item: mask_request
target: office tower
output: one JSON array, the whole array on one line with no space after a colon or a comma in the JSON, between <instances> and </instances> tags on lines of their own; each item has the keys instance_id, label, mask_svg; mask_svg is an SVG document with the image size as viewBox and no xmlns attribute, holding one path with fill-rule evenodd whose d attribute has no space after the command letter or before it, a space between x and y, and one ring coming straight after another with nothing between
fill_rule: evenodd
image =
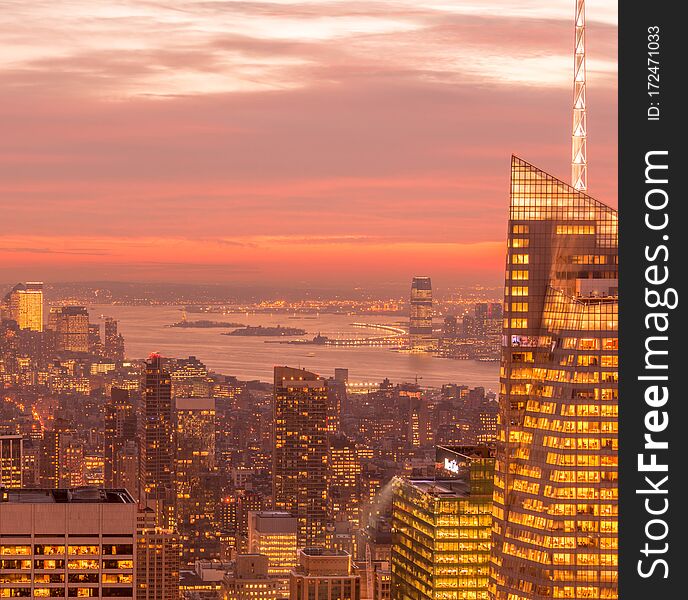
<instances>
[{"instance_id":1,"label":"office tower","mask_svg":"<svg viewBox=\"0 0 688 600\"><path fill-rule=\"evenodd\" d=\"M414 277L412 281L410 300L410 314L409 333L410 347L413 349L427 349L433 345L432 304L432 289L430 277Z\"/></svg>"},{"instance_id":2,"label":"office tower","mask_svg":"<svg viewBox=\"0 0 688 600\"><path fill-rule=\"evenodd\" d=\"M356 444L345 436L330 436L328 446L328 490L329 512L331 520L342 517L355 524L359 524L360 514L360 481L362 473L362 465L358 455Z\"/></svg>"},{"instance_id":3,"label":"office tower","mask_svg":"<svg viewBox=\"0 0 688 600\"><path fill-rule=\"evenodd\" d=\"M63 306L61 307L51 307L49 314L49 320L48 327L53 332L55 341L55 350L59 352L72 352L89 353L89 316L87 308L78 306Z\"/></svg>"},{"instance_id":4,"label":"office tower","mask_svg":"<svg viewBox=\"0 0 688 600\"><path fill-rule=\"evenodd\" d=\"M4 597L112 597L134 599L135 571L136 504L125 490L83 488L79 489L40 490L29 489L2 490L0 501L0 537L2 544L0 563L2 582L0 594Z\"/></svg>"},{"instance_id":5,"label":"office tower","mask_svg":"<svg viewBox=\"0 0 688 600\"><path fill-rule=\"evenodd\" d=\"M500 303L493 302L489 303L477 303L474 308L474 313L476 332L481 338L489 335L499 335L502 329L503 309Z\"/></svg>"},{"instance_id":6,"label":"office tower","mask_svg":"<svg viewBox=\"0 0 688 600\"><path fill-rule=\"evenodd\" d=\"M175 462L175 478L178 526L188 526L201 519L211 520L216 507L212 497L208 497L206 484L207 476L216 472L215 451L216 416L214 398L175 398L176 453Z\"/></svg>"},{"instance_id":7,"label":"office tower","mask_svg":"<svg viewBox=\"0 0 688 600\"><path fill-rule=\"evenodd\" d=\"M39 464L40 482L42 488L53 489L66 486L71 479L71 472L67 469L66 460L66 450L74 440L76 432L69 422L62 418L56 418L51 429L46 429L43 434ZM71 461L69 466L74 466Z\"/></svg>"},{"instance_id":8,"label":"office tower","mask_svg":"<svg viewBox=\"0 0 688 600\"><path fill-rule=\"evenodd\" d=\"M179 600L180 562L180 550L179 537L175 531L158 527L149 527L149 522L137 532L136 581L136 600Z\"/></svg>"},{"instance_id":9,"label":"office tower","mask_svg":"<svg viewBox=\"0 0 688 600\"><path fill-rule=\"evenodd\" d=\"M85 484L85 459L84 446L81 441L72 438L67 440L60 449L59 459L60 465L60 478L58 486L67 488L80 487Z\"/></svg>"},{"instance_id":10,"label":"office tower","mask_svg":"<svg viewBox=\"0 0 688 600\"><path fill-rule=\"evenodd\" d=\"M287 512L269 511L252 511L249 515L248 542L248 552L254 554L260 554L266 556L268 560L268 574L278 582L278 593L280 597L288 596L289 574L297 563L297 535L298 523L296 517Z\"/></svg>"},{"instance_id":11,"label":"office tower","mask_svg":"<svg viewBox=\"0 0 688 600\"><path fill-rule=\"evenodd\" d=\"M104 356L112 360L120 362L124 360L124 339L121 334L118 333L118 321L110 317L106 317L104 321L104 335L103 352Z\"/></svg>"},{"instance_id":12,"label":"office tower","mask_svg":"<svg viewBox=\"0 0 688 600\"><path fill-rule=\"evenodd\" d=\"M351 556L343 551L330 550L318 547L312 547L299 550L299 559L297 567L290 574L290 600L307 600L315 598L319 600L360 600L360 577L352 572Z\"/></svg>"},{"instance_id":13,"label":"office tower","mask_svg":"<svg viewBox=\"0 0 688 600\"><path fill-rule=\"evenodd\" d=\"M232 494L225 496L219 506L220 514L220 524L223 530L230 532L234 535L235 543L235 547L240 553L244 553L248 550L249 520L249 516L252 511L260 511L264 508L265 500L262 494L256 491L241 488L235 490Z\"/></svg>"},{"instance_id":14,"label":"office tower","mask_svg":"<svg viewBox=\"0 0 688 600\"><path fill-rule=\"evenodd\" d=\"M226 575L223 584L222 596L224 600L277 600L277 581L268 575L268 557L257 554L239 554L236 559L234 570Z\"/></svg>"},{"instance_id":15,"label":"office tower","mask_svg":"<svg viewBox=\"0 0 688 600\"><path fill-rule=\"evenodd\" d=\"M617 212L520 159L512 157L511 192L498 434L494 502L494 554L491 587L496 599L511 600L538 598L617 598L617 473L618 369Z\"/></svg>"},{"instance_id":16,"label":"office tower","mask_svg":"<svg viewBox=\"0 0 688 600\"><path fill-rule=\"evenodd\" d=\"M7 319L15 321L20 329L26 329L41 332L43 331L43 282L28 282L26 283L20 283L14 286L11 291L6 294L4 302L4 311Z\"/></svg>"},{"instance_id":17,"label":"office tower","mask_svg":"<svg viewBox=\"0 0 688 600\"><path fill-rule=\"evenodd\" d=\"M175 454L171 391L171 382L169 374L162 366L162 359L160 355L152 354L146 364L144 403L144 436L142 452L144 488L146 501L155 505L158 518L158 526L166 528L174 523L174 500L175 494L173 478Z\"/></svg>"},{"instance_id":18,"label":"office tower","mask_svg":"<svg viewBox=\"0 0 688 600\"><path fill-rule=\"evenodd\" d=\"M212 380L209 378L207 366L194 356L189 356L188 358L182 359L177 359L169 361L169 370L172 383L172 389L173 397L210 397L212 390Z\"/></svg>"},{"instance_id":19,"label":"office tower","mask_svg":"<svg viewBox=\"0 0 688 600\"><path fill-rule=\"evenodd\" d=\"M329 434L334 435L339 434L341 427L341 419L347 400L347 395L346 382L335 378L329 378L327 381L327 394L328 398L327 419L327 430Z\"/></svg>"},{"instance_id":20,"label":"office tower","mask_svg":"<svg viewBox=\"0 0 688 600\"><path fill-rule=\"evenodd\" d=\"M127 488L135 498L139 498L138 483L132 489L131 484L139 480L137 475L133 481L128 473L131 469L131 450L137 448L137 415L128 390L112 387L110 397L106 402L104 408L104 430L103 435L104 457L104 478L106 486L121 487Z\"/></svg>"},{"instance_id":21,"label":"office tower","mask_svg":"<svg viewBox=\"0 0 688 600\"><path fill-rule=\"evenodd\" d=\"M88 324L88 351L91 355L98 356L103 356L103 344L101 336L101 329L100 324Z\"/></svg>"},{"instance_id":22,"label":"office tower","mask_svg":"<svg viewBox=\"0 0 688 600\"><path fill-rule=\"evenodd\" d=\"M276 509L290 512L297 517L299 525L299 546L313 546L323 539L327 517L327 410L328 402L326 381L314 373L288 367L274 367L274 441L273 464L273 496Z\"/></svg>"},{"instance_id":23,"label":"office tower","mask_svg":"<svg viewBox=\"0 0 688 600\"><path fill-rule=\"evenodd\" d=\"M483 600L488 598L492 499L494 458L486 447L437 447L438 476L431 479L410 479L394 478L393 483L392 524L393 528L391 560L392 580L392 596L399 600L433 600L444 597L465 600Z\"/></svg>"},{"instance_id":24,"label":"office tower","mask_svg":"<svg viewBox=\"0 0 688 600\"><path fill-rule=\"evenodd\" d=\"M11 489L22 487L23 471L23 440L21 435L0 435L0 487Z\"/></svg>"}]
</instances>

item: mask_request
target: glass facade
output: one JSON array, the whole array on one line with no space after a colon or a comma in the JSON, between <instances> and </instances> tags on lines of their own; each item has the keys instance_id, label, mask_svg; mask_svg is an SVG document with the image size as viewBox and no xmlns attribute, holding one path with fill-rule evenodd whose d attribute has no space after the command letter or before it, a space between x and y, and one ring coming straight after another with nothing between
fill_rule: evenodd
<instances>
[{"instance_id":1,"label":"glass facade","mask_svg":"<svg viewBox=\"0 0 688 600\"><path fill-rule=\"evenodd\" d=\"M428 277L414 277L412 283L410 299L410 312L409 335L410 344L411 348L424 349L429 347L433 344L432 315L432 292L431 279Z\"/></svg>"},{"instance_id":2,"label":"glass facade","mask_svg":"<svg viewBox=\"0 0 688 600\"><path fill-rule=\"evenodd\" d=\"M396 478L393 483L392 523L393 531L391 562L391 595L398 600L484 600L488 599L493 474L494 458L485 457L470 461L470 480L456 479L422 480Z\"/></svg>"},{"instance_id":3,"label":"glass facade","mask_svg":"<svg viewBox=\"0 0 688 600\"><path fill-rule=\"evenodd\" d=\"M617 492L618 440L618 296L617 211L513 156L500 381L500 405L494 495L493 558L490 587L493 597L504 600L552 598L617 598L618 497Z\"/></svg>"}]
</instances>

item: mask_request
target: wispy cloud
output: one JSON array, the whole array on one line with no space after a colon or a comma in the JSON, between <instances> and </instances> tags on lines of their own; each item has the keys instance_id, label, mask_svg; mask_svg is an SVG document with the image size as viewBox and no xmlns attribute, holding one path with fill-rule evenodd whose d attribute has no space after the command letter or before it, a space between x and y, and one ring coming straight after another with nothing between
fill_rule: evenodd
<instances>
[{"instance_id":1,"label":"wispy cloud","mask_svg":"<svg viewBox=\"0 0 688 600\"><path fill-rule=\"evenodd\" d=\"M568 172L572 27L572 6L568 0L460 0L335 0L291 1L71 0L64 2L5 0L0 9L0 234L8 259L0 264L0 270L41 269L45 279L58 268L68 272L124 271L146 261L152 273L150 253L169 253L173 263L226 264L226 277L240 277L232 255L239 255L242 277L278 275L286 246L292 262L329 277L351 276L347 260L358 261L360 271L407 269L422 260L457 277L471 272L467 259L478 245L504 243L509 157L512 151L564 178ZM613 205L616 197L616 2L589 0L589 144L591 193ZM487 252L494 279L501 278L502 254Z\"/></svg>"}]
</instances>

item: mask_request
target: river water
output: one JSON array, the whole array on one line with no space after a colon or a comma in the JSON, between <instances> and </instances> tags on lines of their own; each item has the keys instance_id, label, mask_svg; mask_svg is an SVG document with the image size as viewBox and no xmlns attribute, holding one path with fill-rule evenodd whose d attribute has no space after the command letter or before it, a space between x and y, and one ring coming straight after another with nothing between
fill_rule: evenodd
<instances>
[{"instance_id":1,"label":"river water","mask_svg":"<svg viewBox=\"0 0 688 600\"><path fill-rule=\"evenodd\" d=\"M386 377L395 383L417 381L424 386L437 387L447 382L494 390L498 388L499 364L495 363L437 358L429 354L412 354L394 351L386 347L339 347L264 343L279 338L231 336L220 335L223 329L171 328L165 326L181 320L182 312L178 306L140 306L94 305L89 307L91 322L99 322L101 316L111 316L119 321L119 328L125 339L127 357L142 358L154 352L173 357L196 356L214 371L244 380L258 380L272 382L274 365L285 365L307 369L325 376L332 376L336 367L349 368L349 379L354 382L378 382ZM208 319L253 325L295 327L307 330L306 340L318 334L333 338L374 337L381 332L351 327L353 322L392 325L397 325L395 317L321 314L295 317L284 314L257 314L203 315L189 313L188 320Z\"/></svg>"}]
</instances>

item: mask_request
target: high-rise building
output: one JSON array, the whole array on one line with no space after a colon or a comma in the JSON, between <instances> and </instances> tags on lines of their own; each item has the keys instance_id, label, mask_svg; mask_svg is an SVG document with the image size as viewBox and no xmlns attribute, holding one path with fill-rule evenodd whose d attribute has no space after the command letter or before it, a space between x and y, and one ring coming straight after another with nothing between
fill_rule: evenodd
<instances>
[{"instance_id":1,"label":"high-rise building","mask_svg":"<svg viewBox=\"0 0 688 600\"><path fill-rule=\"evenodd\" d=\"M137 533L136 580L136 600L179 600L180 566L180 550L179 537L174 530L155 527L139 529Z\"/></svg>"},{"instance_id":2,"label":"high-rise building","mask_svg":"<svg viewBox=\"0 0 688 600\"><path fill-rule=\"evenodd\" d=\"M239 488L229 495L225 496L222 500L219 506L220 518L220 524L223 530L231 532L234 537L235 543L235 549L240 553L244 553L248 552L249 516L253 511L261 511L265 506L265 500L262 494L257 491Z\"/></svg>"},{"instance_id":3,"label":"high-rise building","mask_svg":"<svg viewBox=\"0 0 688 600\"><path fill-rule=\"evenodd\" d=\"M56 418L51 429L46 429L43 433L39 466L41 487L52 489L71 486L72 481L81 485L83 473L83 447L76 438L76 431L68 420L61 418ZM79 461L79 451L81 451L81 461Z\"/></svg>"},{"instance_id":4,"label":"high-rise building","mask_svg":"<svg viewBox=\"0 0 688 600\"><path fill-rule=\"evenodd\" d=\"M139 496L138 483L134 489L128 473L131 469L131 450L137 448L137 415L128 390L112 387L110 399L105 403L104 411L105 423L103 435L104 457L104 478L106 486L121 487L127 488L137 500Z\"/></svg>"},{"instance_id":5,"label":"high-rise building","mask_svg":"<svg viewBox=\"0 0 688 600\"><path fill-rule=\"evenodd\" d=\"M190 525L203 518L210 520L214 516L215 504L208 496L205 481L206 476L216 471L215 450L216 416L214 398L175 398L176 453L175 460L175 477L177 512L177 522L180 527Z\"/></svg>"},{"instance_id":6,"label":"high-rise building","mask_svg":"<svg viewBox=\"0 0 688 600\"><path fill-rule=\"evenodd\" d=\"M298 523L296 518L289 513L274 511L257 511L249 513L248 547L249 553L265 555L268 559L268 574L278 582L277 590L280 597L287 597L289 586L289 574L297 563L297 535Z\"/></svg>"},{"instance_id":7,"label":"high-rise building","mask_svg":"<svg viewBox=\"0 0 688 600\"><path fill-rule=\"evenodd\" d=\"M42 490L32 489L0 490L0 539L2 550L0 558L0 596L5 597L98 597L135 598L136 524L136 506L130 495L124 490L89 488L75 489Z\"/></svg>"},{"instance_id":8,"label":"high-rise building","mask_svg":"<svg viewBox=\"0 0 688 600\"><path fill-rule=\"evenodd\" d=\"M174 457L175 453L170 374L163 368L161 356L153 353L146 364L144 404L144 436L142 452L144 487L146 501L155 505L158 518L158 526L166 528L174 523Z\"/></svg>"},{"instance_id":9,"label":"high-rise building","mask_svg":"<svg viewBox=\"0 0 688 600\"><path fill-rule=\"evenodd\" d=\"M492 519L492 493L494 469L494 459L487 447L463 447L451 448L437 447L438 475L433 479L397 478L393 479L391 572L392 597L401 600L435 600L439 598L449 598L465 600L487 600L490 563L490 542Z\"/></svg>"},{"instance_id":10,"label":"high-rise building","mask_svg":"<svg viewBox=\"0 0 688 600\"><path fill-rule=\"evenodd\" d=\"M118 333L118 321L110 317L106 317L104 321L104 329L103 352L104 356L112 360L119 361L124 361L124 340L121 334Z\"/></svg>"},{"instance_id":11,"label":"high-rise building","mask_svg":"<svg viewBox=\"0 0 688 600\"><path fill-rule=\"evenodd\" d=\"M508 600L552 598L617 598L617 518L618 406L617 377L618 362L617 211L514 156L511 167L511 199L500 389L500 406L494 500L494 553L491 586L494 598Z\"/></svg>"},{"instance_id":12,"label":"high-rise building","mask_svg":"<svg viewBox=\"0 0 688 600\"><path fill-rule=\"evenodd\" d=\"M15 321L20 329L26 329L41 332L43 331L43 282L18 283L5 297L5 310L6 318Z\"/></svg>"},{"instance_id":13,"label":"high-rise building","mask_svg":"<svg viewBox=\"0 0 688 600\"><path fill-rule=\"evenodd\" d=\"M358 455L356 444L345 436L330 436L328 446L328 494L329 508L331 520L341 516L355 524L359 524L360 514L360 483L362 472L362 465Z\"/></svg>"},{"instance_id":14,"label":"high-rise building","mask_svg":"<svg viewBox=\"0 0 688 600\"><path fill-rule=\"evenodd\" d=\"M273 496L276 509L292 513L297 517L299 526L299 546L313 546L323 539L327 518L327 458L328 454L327 435L327 413L328 401L326 380L308 371L286 367L274 367L274 441L273 464Z\"/></svg>"},{"instance_id":15,"label":"high-rise building","mask_svg":"<svg viewBox=\"0 0 688 600\"><path fill-rule=\"evenodd\" d=\"M22 487L23 471L23 440L21 435L0 435L0 487L11 489Z\"/></svg>"},{"instance_id":16,"label":"high-rise building","mask_svg":"<svg viewBox=\"0 0 688 600\"><path fill-rule=\"evenodd\" d=\"M48 327L54 333L55 343L55 350L59 352L71 352L88 353L90 348L89 345L89 314L86 308L81 306L62 306L50 308Z\"/></svg>"},{"instance_id":17,"label":"high-rise building","mask_svg":"<svg viewBox=\"0 0 688 600\"><path fill-rule=\"evenodd\" d=\"M430 277L414 277L412 281L410 300L410 312L409 335L410 347L413 349L427 349L433 345L432 302L432 289Z\"/></svg>"},{"instance_id":18,"label":"high-rise building","mask_svg":"<svg viewBox=\"0 0 688 600\"><path fill-rule=\"evenodd\" d=\"M352 572L352 564L351 557L347 552L326 549L318 547L312 547L299 550L299 561L297 566L290 574L290 600L307 600L315 598L321 600L360 600L360 577Z\"/></svg>"}]
</instances>

